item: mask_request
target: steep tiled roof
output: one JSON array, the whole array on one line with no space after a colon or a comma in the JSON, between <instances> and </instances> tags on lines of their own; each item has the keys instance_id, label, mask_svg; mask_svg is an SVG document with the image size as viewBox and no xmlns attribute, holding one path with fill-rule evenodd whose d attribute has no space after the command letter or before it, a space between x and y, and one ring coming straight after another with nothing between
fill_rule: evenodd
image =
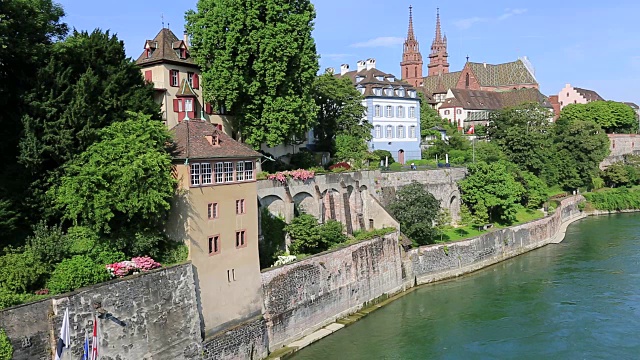
<instances>
[{"instance_id":1,"label":"steep tiled roof","mask_svg":"<svg viewBox=\"0 0 640 360\"><path fill-rule=\"evenodd\" d=\"M404 98L411 98L407 90L416 90L414 87L391 74L383 72L375 68L367 70L356 71L356 70L348 72L343 75L339 74L334 75L339 78L347 78L351 80L353 84L357 87L361 86L365 88L364 97L372 96L376 96L373 91L374 88L378 88L383 89L381 97L389 97L384 93L384 89L392 88L395 90L401 88L405 89ZM391 97L399 97L394 90L394 95ZM357 78L362 76L362 78L358 83ZM383 80L379 80L380 76Z\"/></svg>"},{"instance_id":2,"label":"steep tiled roof","mask_svg":"<svg viewBox=\"0 0 640 360\"><path fill-rule=\"evenodd\" d=\"M445 91L449 89L455 88L458 82L462 72L458 71L459 72L446 73L441 75L424 77L423 82L424 93L430 94L438 92L440 83L441 83Z\"/></svg>"},{"instance_id":3,"label":"steep tiled roof","mask_svg":"<svg viewBox=\"0 0 640 360\"><path fill-rule=\"evenodd\" d=\"M223 132L219 130L217 126L209 122L200 120L187 120L180 123L171 129L176 147L174 155L174 159L205 159L228 158L256 158L262 155L247 146L234 140ZM219 145L212 145L206 136L213 136L217 134L219 141Z\"/></svg>"},{"instance_id":4,"label":"steep tiled roof","mask_svg":"<svg viewBox=\"0 0 640 360\"><path fill-rule=\"evenodd\" d=\"M176 50L180 48L180 46L185 45L183 41L177 38L175 34L169 29L163 28L156 36L153 40L147 40L145 43L145 49L136 61L136 64L143 66L164 62L180 63L186 65L196 66L194 60L189 56L188 51L186 59L181 59ZM146 52L147 47L149 47L151 51L149 57L147 57Z\"/></svg>"},{"instance_id":5,"label":"steep tiled roof","mask_svg":"<svg viewBox=\"0 0 640 360\"><path fill-rule=\"evenodd\" d=\"M640 107L636 104L632 102L622 102L625 104L629 106L635 110L636 110L640 109Z\"/></svg>"},{"instance_id":6,"label":"steep tiled roof","mask_svg":"<svg viewBox=\"0 0 640 360\"><path fill-rule=\"evenodd\" d=\"M176 96L180 97L191 96L196 96L196 95L193 90L193 89L187 80L188 79L182 79L181 84L179 89L180 89L176 95Z\"/></svg>"},{"instance_id":7,"label":"steep tiled roof","mask_svg":"<svg viewBox=\"0 0 640 360\"><path fill-rule=\"evenodd\" d=\"M604 101L604 97L603 99L596 91L580 88L574 87L575 90L587 100L587 102L598 101Z\"/></svg>"},{"instance_id":8,"label":"steep tiled roof","mask_svg":"<svg viewBox=\"0 0 640 360\"><path fill-rule=\"evenodd\" d=\"M536 89L523 89L501 92L481 91L477 90L455 89L451 89L454 98L446 99L441 108L452 107L462 107L468 110L496 110L508 107L516 106L530 102L535 102L546 108L552 108L548 99Z\"/></svg>"},{"instance_id":9,"label":"steep tiled roof","mask_svg":"<svg viewBox=\"0 0 640 360\"><path fill-rule=\"evenodd\" d=\"M531 84L537 84L537 82L525 65L522 60L519 59L513 62L506 63L495 65L490 64L469 62L468 64L475 76L481 86L492 87Z\"/></svg>"}]
</instances>

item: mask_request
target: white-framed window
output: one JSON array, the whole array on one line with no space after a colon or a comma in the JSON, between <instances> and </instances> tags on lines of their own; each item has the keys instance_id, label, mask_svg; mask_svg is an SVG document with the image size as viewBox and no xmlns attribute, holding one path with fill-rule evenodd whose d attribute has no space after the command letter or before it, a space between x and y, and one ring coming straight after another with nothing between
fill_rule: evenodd
<instances>
[{"instance_id":1,"label":"white-framed window","mask_svg":"<svg viewBox=\"0 0 640 360\"><path fill-rule=\"evenodd\" d=\"M241 161L238 161L236 164L236 181L244 181L244 174L245 163Z\"/></svg>"},{"instance_id":2,"label":"white-framed window","mask_svg":"<svg viewBox=\"0 0 640 360\"><path fill-rule=\"evenodd\" d=\"M234 180L234 163L232 162L224 162L224 182L233 182Z\"/></svg>"},{"instance_id":3,"label":"white-framed window","mask_svg":"<svg viewBox=\"0 0 640 360\"><path fill-rule=\"evenodd\" d=\"M462 114L462 110L461 109L457 109L456 113L457 111L457 114Z\"/></svg>"},{"instance_id":4,"label":"white-framed window","mask_svg":"<svg viewBox=\"0 0 640 360\"><path fill-rule=\"evenodd\" d=\"M361 91L359 92L364 95L365 91L365 88L363 87L361 87L357 90Z\"/></svg>"},{"instance_id":5,"label":"white-framed window","mask_svg":"<svg viewBox=\"0 0 640 360\"><path fill-rule=\"evenodd\" d=\"M244 214L246 213L245 202L245 200L243 199L238 199L240 200L236 200L236 213L237 215Z\"/></svg>"},{"instance_id":6,"label":"white-framed window","mask_svg":"<svg viewBox=\"0 0 640 360\"><path fill-rule=\"evenodd\" d=\"M384 77L382 76L376 76L376 79L379 81L383 81L384 79Z\"/></svg>"},{"instance_id":7,"label":"white-framed window","mask_svg":"<svg viewBox=\"0 0 640 360\"><path fill-rule=\"evenodd\" d=\"M375 128L375 138L380 138L382 137L381 132L381 127L380 125L376 125Z\"/></svg>"},{"instance_id":8,"label":"white-framed window","mask_svg":"<svg viewBox=\"0 0 640 360\"><path fill-rule=\"evenodd\" d=\"M186 112L190 112L193 111L193 100L191 99L185 99L185 110Z\"/></svg>"},{"instance_id":9,"label":"white-framed window","mask_svg":"<svg viewBox=\"0 0 640 360\"><path fill-rule=\"evenodd\" d=\"M201 166L201 171L202 175L201 176L202 184L205 185L212 184L212 168L210 163L202 163Z\"/></svg>"},{"instance_id":10,"label":"white-framed window","mask_svg":"<svg viewBox=\"0 0 640 360\"><path fill-rule=\"evenodd\" d=\"M405 117L404 112L404 107L402 106L398 106L397 109L397 117L399 118L403 118Z\"/></svg>"},{"instance_id":11,"label":"white-framed window","mask_svg":"<svg viewBox=\"0 0 640 360\"><path fill-rule=\"evenodd\" d=\"M191 87L193 87L193 83L194 73L192 72L188 72L187 75L188 82Z\"/></svg>"},{"instance_id":12,"label":"white-framed window","mask_svg":"<svg viewBox=\"0 0 640 360\"><path fill-rule=\"evenodd\" d=\"M416 118L415 107L409 107L409 117L412 118Z\"/></svg>"},{"instance_id":13,"label":"white-framed window","mask_svg":"<svg viewBox=\"0 0 640 360\"><path fill-rule=\"evenodd\" d=\"M177 70L172 69L171 71L170 69L170 86L176 87L179 86L179 71Z\"/></svg>"},{"instance_id":14,"label":"white-framed window","mask_svg":"<svg viewBox=\"0 0 640 360\"><path fill-rule=\"evenodd\" d=\"M411 98L415 98L416 96L416 91L412 90L409 91L409 95Z\"/></svg>"},{"instance_id":15,"label":"white-framed window","mask_svg":"<svg viewBox=\"0 0 640 360\"><path fill-rule=\"evenodd\" d=\"M398 89L397 92L397 96L402 97L406 96L405 95L405 93L403 89Z\"/></svg>"},{"instance_id":16,"label":"white-framed window","mask_svg":"<svg viewBox=\"0 0 640 360\"><path fill-rule=\"evenodd\" d=\"M356 83L362 82L361 81L365 78L361 76L357 76L356 79Z\"/></svg>"},{"instance_id":17,"label":"white-framed window","mask_svg":"<svg viewBox=\"0 0 640 360\"><path fill-rule=\"evenodd\" d=\"M379 117L383 116L382 115L382 110L380 105L375 105L374 108L374 116Z\"/></svg>"},{"instance_id":18,"label":"white-framed window","mask_svg":"<svg viewBox=\"0 0 640 360\"><path fill-rule=\"evenodd\" d=\"M178 100L178 112L183 112L184 110L183 101L179 99Z\"/></svg>"},{"instance_id":19,"label":"white-framed window","mask_svg":"<svg viewBox=\"0 0 640 360\"><path fill-rule=\"evenodd\" d=\"M245 161L244 164L244 180L246 181L253 180L254 178L254 163L251 161Z\"/></svg>"},{"instance_id":20,"label":"white-framed window","mask_svg":"<svg viewBox=\"0 0 640 360\"><path fill-rule=\"evenodd\" d=\"M409 129L409 138L416 138L416 127L415 125L411 125Z\"/></svg>"},{"instance_id":21,"label":"white-framed window","mask_svg":"<svg viewBox=\"0 0 640 360\"><path fill-rule=\"evenodd\" d=\"M387 125L386 128L386 138L393 138L393 126L391 125Z\"/></svg>"},{"instance_id":22,"label":"white-framed window","mask_svg":"<svg viewBox=\"0 0 640 360\"><path fill-rule=\"evenodd\" d=\"M386 79L390 82L394 82L395 80L395 78L393 77L389 77Z\"/></svg>"},{"instance_id":23,"label":"white-framed window","mask_svg":"<svg viewBox=\"0 0 640 360\"><path fill-rule=\"evenodd\" d=\"M388 96L393 96L393 89L391 88L387 89L385 89L385 94Z\"/></svg>"},{"instance_id":24,"label":"white-framed window","mask_svg":"<svg viewBox=\"0 0 640 360\"><path fill-rule=\"evenodd\" d=\"M211 219L215 219L219 217L219 210L218 203L209 203L208 206L208 218Z\"/></svg>"},{"instance_id":25,"label":"white-framed window","mask_svg":"<svg viewBox=\"0 0 640 360\"><path fill-rule=\"evenodd\" d=\"M399 125L397 128L397 137L403 139L401 138L405 138L405 127L403 125Z\"/></svg>"},{"instance_id":26,"label":"white-framed window","mask_svg":"<svg viewBox=\"0 0 640 360\"><path fill-rule=\"evenodd\" d=\"M445 110L444 113L445 115L449 115L450 113L450 111L449 110Z\"/></svg>"},{"instance_id":27,"label":"white-framed window","mask_svg":"<svg viewBox=\"0 0 640 360\"><path fill-rule=\"evenodd\" d=\"M378 88L374 88L374 95L379 96L383 95L382 94L382 89Z\"/></svg>"},{"instance_id":28,"label":"white-framed window","mask_svg":"<svg viewBox=\"0 0 640 360\"><path fill-rule=\"evenodd\" d=\"M387 106L386 107L386 117L393 117L393 107L389 105Z\"/></svg>"},{"instance_id":29,"label":"white-framed window","mask_svg":"<svg viewBox=\"0 0 640 360\"><path fill-rule=\"evenodd\" d=\"M194 163L190 165L190 172L191 184L192 186L196 186L200 185L201 181L200 175L201 173L200 163Z\"/></svg>"},{"instance_id":30,"label":"white-framed window","mask_svg":"<svg viewBox=\"0 0 640 360\"><path fill-rule=\"evenodd\" d=\"M215 176L215 182L218 183L223 183L224 176L223 171L223 164L222 162L218 162L214 164Z\"/></svg>"}]
</instances>

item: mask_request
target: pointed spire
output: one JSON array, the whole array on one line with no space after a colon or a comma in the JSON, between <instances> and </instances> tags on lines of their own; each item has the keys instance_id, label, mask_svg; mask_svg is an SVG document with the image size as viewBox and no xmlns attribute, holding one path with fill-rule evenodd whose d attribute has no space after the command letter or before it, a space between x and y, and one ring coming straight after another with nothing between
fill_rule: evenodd
<instances>
[{"instance_id":1,"label":"pointed spire","mask_svg":"<svg viewBox=\"0 0 640 360\"><path fill-rule=\"evenodd\" d=\"M441 29L439 12L439 8L437 8L436 28L436 29L434 42L435 41L441 41Z\"/></svg>"},{"instance_id":2,"label":"pointed spire","mask_svg":"<svg viewBox=\"0 0 640 360\"><path fill-rule=\"evenodd\" d=\"M410 5L409 8L409 24L408 31L407 40L415 40L414 29L413 29L412 10L412 5Z\"/></svg>"}]
</instances>

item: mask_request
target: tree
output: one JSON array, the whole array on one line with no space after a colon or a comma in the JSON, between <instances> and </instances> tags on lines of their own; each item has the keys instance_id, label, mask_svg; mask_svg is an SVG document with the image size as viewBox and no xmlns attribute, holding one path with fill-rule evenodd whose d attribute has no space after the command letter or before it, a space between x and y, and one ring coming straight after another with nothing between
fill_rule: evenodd
<instances>
[{"instance_id":1,"label":"tree","mask_svg":"<svg viewBox=\"0 0 640 360\"><path fill-rule=\"evenodd\" d=\"M109 233L114 229L130 231L129 236L133 233L161 229L164 218L170 206L169 201L174 193L175 181L171 174L171 158L165 147L171 138L166 128L160 121L154 120L149 115L129 113L126 121L114 123L99 132L99 141L90 146L85 152L64 166L60 183L47 192L66 220L71 220L73 223L90 227L98 232Z\"/></svg>"},{"instance_id":2,"label":"tree","mask_svg":"<svg viewBox=\"0 0 640 360\"><path fill-rule=\"evenodd\" d=\"M284 229L286 225L283 218L277 217L271 214L266 207L260 210L260 218L262 238L259 242L259 248L260 268L267 268L273 265L278 260L278 255L284 252L285 246L285 233Z\"/></svg>"},{"instance_id":3,"label":"tree","mask_svg":"<svg viewBox=\"0 0 640 360\"><path fill-rule=\"evenodd\" d=\"M396 196L389 206L389 211L400 223L402 232L419 245L423 245L433 243L436 239L437 235L437 231L434 224L437 219L440 212L440 202L430 193L425 189L424 185L414 181L410 184L403 187L397 191Z\"/></svg>"},{"instance_id":4,"label":"tree","mask_svg":"<svg viewBox=\"0 0 640 360\"><path fill-rule=\"evenodd\" d=\"M498 221L509 224L515 221L519 201L525 192L525 190L521 184L515 180L508 168L508 164L504 162L497 162L489 164L481 162L472 164L468 168L468 174L466 178L459 182L462 199L479 221Z\"/></svg>"},{"instance_id":5,"label":"tree","mask_svg":"<svg viewBox=\"0 0 640 360\"><path fill-rule=\"evenodd\" d=\"M624 162L617 162L608 166L603 172L602 177L606 181L607 186L611 187L624 186L631 184L634 179L629 175L635 175L634 168L624 164Z\"/></svg>"},{"instance_id":6,"label":"tree","mask_svg":"<svg viewBox=\"0 0 640 360\"><path fill-rule=\"evenodd\" d=\"M515 178L523 187L524 191L522 195L522 199L521 204L530 209L537 209L547 200L548 188L546 184L539 178L530 172L526 171L515 171Z\"/></svg>"},{"instance_id":7,"label":"tree","mask_svg":"<svg viewBox=\"0 0 640 360\"><path fill-rule=\"evenodd\" d=\"M421 137L423 138L430 135L434 135L439 136L439 132L431 129L434 127L439 126L443 126L445 122L439 115L437 110L431 107L427 102L422 92L418 92L418 96L420 101L420 125Z\"/></svg>"},{"instance_id":8,"label":"tree","mask_svg":"<svg viewBox=\"0 0 640 360\"><path fill-rule=\"evenodd\" d=\"M607 133L636 133L638 130L638 119L634 110L629 106L625 104L613 101L595 101L584 104L569 104L562 109L560 116L559 121L573 121L577 120L592 121L599 125Z\"/></svg>"},{"instance_id":9,"label":"tree","mask_svg":"<svg viewBox=\"0 0 640 360\"><path fill-rule=\"evenodd\" d=\"M204 100L218 107L223 106L235 115L233 127L239 138L257 148L263 143L272 146L290 142L306 133L315 120L317 109L312 96L312 89L319 67L315 44L312 34L315 9L309 0L275 0L253 1L217 0L198 0L197 11L189 11L186 15L186 27L191 37L191 54L202 70Z\"/></svg>"},{"instance_id":10,"label":"tree","mask_svg":"<svg viewBox=\"0 0 640 360\"><path fill-rule=\"evenodd\" d=\"M362 141L369 141L372 137L372 125L363 119L366 109L362 104L363 97L348 78L338 78L329 73L326 73L317 77L314 84L313 92L315 103L318 107L317 118L314 128L314 134L317 139L316 144L320 150L329 151L334 155L336 151L334 143L337 135L347 135L362 139Z\"/></svg>"},{"instance_id":11,"label":"tree","mask_svg":"<svg viewBox=\"0 0 640 360\"><path fill-rule=\"evenodd\" d=\"M370 158L368 151L367 145L361 138L351 135L341 134L336 137L336 146L335 160L349 162L355 167L361 167L364 163L364 162Z\"/></svg>"},{"instance_id":12,"label":"tree","mask_svg":"<svg viewBox=\"0 0 640 360\"><path fill-rule=\"evenodd\" d=\"M558 181L549 172L551 166L549 160L553 156L552 152L553 136L552 125L549 121L550 115L548 110L535 103L528 103L520 106L502 109L490 113L490 121L487 130L488 137L500 147L509 160L513 162L525 170L529 171L535 175L543 177L549 184Z\"/></svg>"}]
</instances>

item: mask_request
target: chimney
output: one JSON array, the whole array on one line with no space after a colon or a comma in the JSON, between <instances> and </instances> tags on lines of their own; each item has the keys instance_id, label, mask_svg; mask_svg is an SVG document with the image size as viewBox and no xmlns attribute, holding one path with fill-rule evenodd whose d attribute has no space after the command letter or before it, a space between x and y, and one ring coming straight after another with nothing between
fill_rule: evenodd
<instances>
[{"instance_id":1,"label":"chimney","mask_svg":"<svg viewBox=\"0 0 640 360\"><path fill-rule=\"evenodd\" d=\"M189 41L188 34L186 30L184 30L183 35L183 40L186 46L189 47Z\"/></svg>"},{"instance_id":2,"label":"chimney","mask_svg":"<svg viewBox=\"0 0 640 360\"><path fill-rule=\"evenodd\" d=\"M368 70L377 68L376 67L376 60L372 58L368 59L367 58L366 65L366 69Z\"/></svg>"},{"instance_id":3,"label":"chimney","mask_svg":"<svg viewBox=\"0 0 640 360\"><path fill-rule=\"evenodd\" d=\"M487 65L486 62L483 62L484 69L485 68L486 68Z\"/></svg>"},{"instance_id":4,"label":"chimney","mask_svg":"<svg viewBox=\"0 0 640 360\"><path fill-rule=\"evenodd\" d=\"M342 64L340 70L341 70L340 73L341 75L345 75L348 71L349 73L349 65L347 64Z\"/></svg>"},{"instance_id":5,"label":"chimney","mask_svg":"<svg viewBox=\"0 0 640 360\"><path fill-rule=\"evenodd\" d=\"M335 73L335 69L333 67L329 67L325 69L325 73L328 74L334 75L333 74Z\"/></svg>"},{"instance_id":6,"label":"chimney","mask_svg":"<svg viewBox=\"0 0 640 360\"><path fill-rule=\"evenodd\" d=\"M366 62L362 60L359 60L357 63L357 70L358 72L362 71L366 69Z\"/></svg>"}]
</instances>

